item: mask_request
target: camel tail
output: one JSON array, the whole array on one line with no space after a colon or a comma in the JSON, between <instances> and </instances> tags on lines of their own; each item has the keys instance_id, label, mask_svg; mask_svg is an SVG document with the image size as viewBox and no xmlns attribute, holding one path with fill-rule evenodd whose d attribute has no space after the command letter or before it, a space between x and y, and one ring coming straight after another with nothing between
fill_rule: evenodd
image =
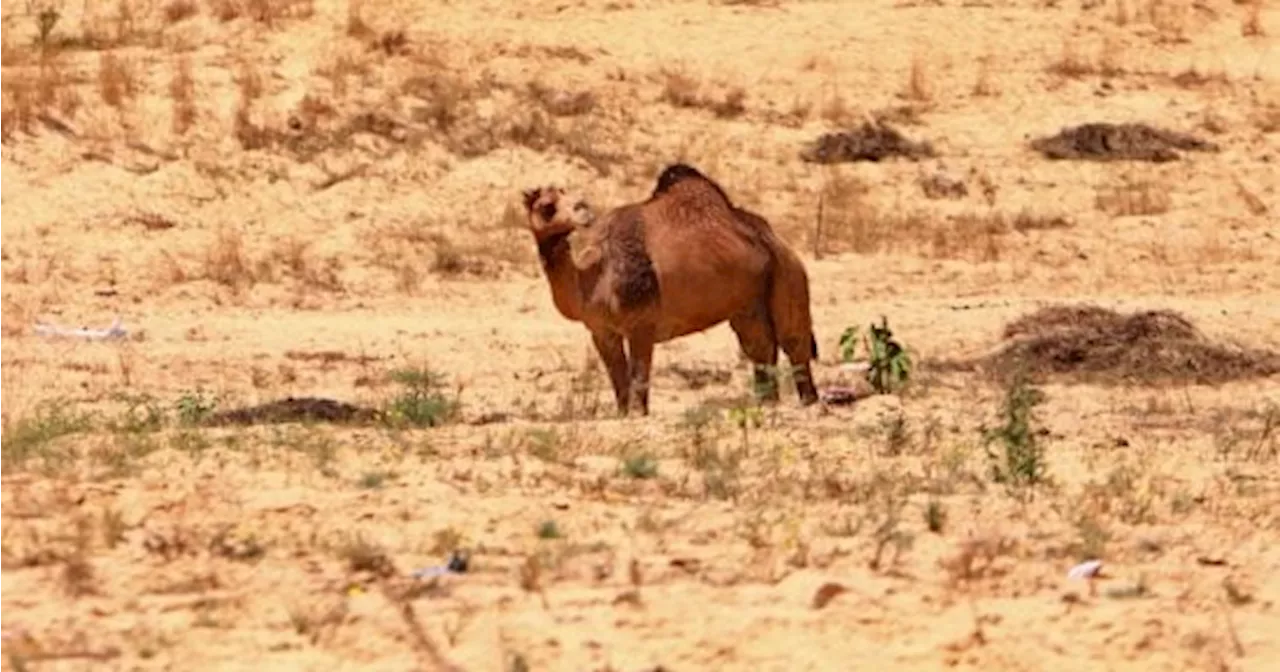
<instances>
[{"instance_id":1,"label":"camel tail","mask_svg":"<svg viewBox=\"0 0 1280 672\"><path fill-rule=\"evenodd\" d=\"M816 336L811 331L811 356L814 361L817 361L819 358L819 353L817 341Z\"/></svg>"}]
</instances>

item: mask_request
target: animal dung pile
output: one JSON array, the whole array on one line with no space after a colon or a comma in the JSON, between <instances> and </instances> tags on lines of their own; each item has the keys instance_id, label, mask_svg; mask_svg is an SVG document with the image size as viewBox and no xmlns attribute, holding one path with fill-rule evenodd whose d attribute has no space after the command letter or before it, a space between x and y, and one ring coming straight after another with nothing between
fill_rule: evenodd
<instances>
[{"instance_id":1,"label":"animal dung pile","mask_svg":"<svg viewBox=\"0 0 1280 672\"><path fill-rule=\"evenodd\" d=\"M1030 146L1047 158L1057 160L1083 160L1106 161L1119 160L1161 162L1175 161L1181 157L1178 151L1218 151L1217 145L1186 134L1163 130L1139 123L1115 124L1096 122L1067 128L1054 135L1031 140Z\"/></svg>"},{"instance_id":2,"label":"animal dung pile","mask_svg":"<svg viewBox=\"0 0 1280 672\"><path fill-rule=\"evenodd\" d=\"M909 140L898 131L885 123L879 121L875 123L865 122L855 130L823 134L800 152L800 158L806 162L824 164L866 161L877 162L889 157L902 157L912 160L934 156L934 150L928 142L917 142Z\"/></svg>"},{"instance_id":3,"label":"animal dung pile","mask_svg":"<svg viewBox=\"0 0 1280 672\"><path fill-rule=\"evenodd\" d=\"M375 421L379 415L377 411L334 400L314 397L286 398L255 406L230 410L212 415L203 423L212 426L235 425L250 425L301 422L319 422L365 424Z\"/></svg>"},{"instance_id":4,"label":"animal dung pile","mask_svg":"<svg viewBox=\"0 0 1280 672\"><path fill-rule=\"evenodd\" d=\"M1126 315L1097 306L1059 306L1047 307L1009 323L1004 332L1005 344L980 364L1002 378L1021 370L1035 378L1057 375L1088 382L1156 385L1162 383L1214 384L1280 373L1280 354L1231 346L1210 341L1183 316L1171 311L1140 311Z\"/></svg>"}]
</instances>

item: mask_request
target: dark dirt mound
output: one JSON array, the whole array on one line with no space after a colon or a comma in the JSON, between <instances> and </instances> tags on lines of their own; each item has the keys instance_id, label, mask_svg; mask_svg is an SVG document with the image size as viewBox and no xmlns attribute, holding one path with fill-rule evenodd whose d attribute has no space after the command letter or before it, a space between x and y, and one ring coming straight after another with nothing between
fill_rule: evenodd
<instances>
[{"instance_id":1,"label":"dark dirt mound","mask_svg":"<svg viewBox=\"0 0 1280 672\"><path fill-rule=\"evenodd\" d=\"M1056 135L1038 138L1031 141L1030 146L1049 159L1110 161L1119 160L1162 162L1177 160L1180 156L1177 150L1218 151L1217 145L1186 134L1159 129L1140 123L1114 124L1099 122L1064 129Z\"/></svg>"},{"instance_id":2,"label":"dark dirt mound","mask_svg":"<svg viewBox=\"0 0 1280 672\"><path fill-rule=\"evenodd\" d=\"M213 414L204 423L212 426L235 425L249 425L295 422L368 423L376 420L380 415L378 411L324 398L306 397L300 398L289 397L255 406L231 410Z\"/></svg>"},{"instance_id":3,"label":"dark dirt mound","mask_svg":"<svg viewBox=\"0 0 1280 672\"><path fill-rule=\"evenodd\" d=\"M1096 306L1052 306L1022 317L1007 325L1004 336L1009 343L980 363L1002 378L1021 369L1038 379L1050 375L1062 375L1092 382L1149 384L1176 383L1213 384L1280 373L1280 355L1271 352L1245 349L1211 342L1181 315L1168 311L1141 311L1126 315Z\"/></svg>"},{"instance_id":4,"label":"dark dirt mound","mask_svg":"<svg viewBox=\"0 0 1280 672\"><path fill-rule=\"evenodd\" d=\"M897 130L882 122L873 123L865 122L860 127L850 131L823 134L810 145L800 152L801 159L807 162L825 164L865 161L877 162L888 157L898 156L914 160L935 155L932 146L927 142L915 142L906 138Z\"/></svg>"}]
</instances>

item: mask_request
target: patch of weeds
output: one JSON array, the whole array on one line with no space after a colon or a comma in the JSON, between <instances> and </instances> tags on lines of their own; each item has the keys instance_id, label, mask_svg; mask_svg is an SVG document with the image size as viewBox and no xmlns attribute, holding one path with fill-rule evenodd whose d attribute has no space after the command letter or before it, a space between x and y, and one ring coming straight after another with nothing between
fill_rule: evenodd
<instances>
[{"instance_id":1,"label":"patch of weeds","mask_svg":"<svg viewBox=\"0 0 1280 672\"><path fill-rule=\"evenodd\" d=\"M941 533L945 527L947 519L947 512L945 506L939 501L935 499L930 499L927 503L924 512L924 520L929 531L935 533Z\"/></svg>"},{"instance_id":2,"label":"patch of weeds","mask_svg":"<svg viewBox=\"0 0 1280 672\"><path fill-rule=\"evenodd\" d=\"M460 402L456 394L452 399L445 394L445 379L439 374L424 367L416 369L402 369L391 373L391 380L401 386L401 392L391 400L387 413L387 420L393 424L420 427L436 427L453 420L460 409Z\"/></svg>"},{"instance_id":3,"label":"patch of weeds","mask_svg":"<svg viewBox=\"0 0 1280 672\"><path fill-rule=\"evenodd\" d=\"M124 540L124 536L127 526L121 513L113 508L104 508L101 513L99 523L103 543L109 549L113 549Z\"/></svg>"},{"instance_id":4,"label":"patch of weeds","mask_svg":"<svg viewBox=\"0 0 1280 672\"><path fill-rule=\"evenodd\" d=\"M604 407L604 397L601 393L602 388L598 361L590 358L585 365L571 377L568 390L561 398L558 408L553 419L560 421L568 421L597 418Z\"/></svg>"},{"instance_id":5,"label":"patch of weeds","mask_svg":"<svg viewBox=\"0 0 1280 672\"><path fill-rule=\"evenodd\" d=\"M433 535L433 544L431 550L432 553L438 555L447 555L462 547L463 543L463 535L456 528L448 527L437 531Z\"/></svg>"},{"instance_id":6,"label":"patch of weeds","mask_svg":"<svg viewBox=\"0 0 1280 672\"><path fill-rule=\"evenodd\" d=\"M155 398L148 395L121 395L118 399L125 404L125 409L119 416L108 423L108 429L113 431L134 434L154 432L164 427L165 419L165 410Z\"/></svg>"},{"instance_id":7,"label":"patch of weeds","mask_svg":"<svg viewBox=\"0 0 1280 672\"><path fill-rule=\"evenodd\" d=\"M881 423L884 432L885 448L885 455L892 457L898 457L906 453L911 443L911 439L905 415L900 409L898 412L882 418Z\"/></svg>"},{"instance_id":8,"label":"patch of weeds","mask_svg":"<svg viewBox=\"0 0 1280 672\"><path fill-rule=\"evenodd\" d=\"M336 459L338 447L337 443L331 435L318 429L312 428L290 428L290 431L277 431L273 437L274 446L287 448L308 455L312 460L316 468L324 475L329 476L334 475L333 464Z\"/></svg>"},{"instance_id":9,"label":"patch of weeds","mask_svg":"<svg viewBox=\"0 0 1280 672\"><path fill-rule=\"evenodd\" d=\"M752 428L760 428L763 424L763 413L760 406L746 403L740 403L729 409L727 414L729 422L737 427L741 432L741 449L744 454L750 454L750 436Z\"/></svg>"},{"instance_id":10,"label":"patch of weeds","mask_svg":"<svg viewBox=\"0 0 1280 672\"><path fill-rule=\"evenodd\" d=\"M358 486L364 489L380 489L384 487L388 481L395 478L395 473L383 470L376 470L363 473L358 482Z\"/></svg>"},{"instance_id":11,"label":"patch of weeds","mask_svg":"<svg viewBox=\"0 0 1280 672\"><path fill-rule=\"evenodd\" d=\"M174 449L188 454L193 457L198 457L212 447L212 443L201 432L192 430L180 430L173 434L171 438L171 445Z\"/></svg>"},{"instance_id":12,"label":"patch of weeds","mask_svg":"<svg viewBox=\"0 0 1280 672\"><path fill-rule=\"evenodd\" d=\"M529 453L535 457L547 462L555 462L562 444L562 439L559 433L553 428L537 428L529 431L527 437L529 445Z\"/></svg>"},{"instance_id":13,"label":"patch of weeds","mask_svg":"<svg viewBox=\"0 0 1280 672\"><path fill-rule=\"evenodd\" d=\"M691 466L703 472L704 495L723 500L736 498L739 489L738 482L742 452L720 445L716 421L719 416L718 410L706 404L686 409L680 425L691 436L682 456ZM740 414L744 424L749 424L746 411ZM744 446L748 439L744 429Z\"/></svg>"},{"instance_id":14,"label":"patch of weeds","mask_svg":"<svg viewBox=\"0 0 1280 672\"><path fill-rule=\"evenodd\" d=\"M1074 546L1075 554L1078 560L1083 561L1103 558L1106 546L1110 539L1110 534L1107 530L1095 517L1083 515L1076 520L1075 524L1078 540Z\"/></svg>"},{"instance_id":15,"label":"patch of weeds","mask_svg":"<svg viewBox=\"0 0 1280 672\"><path fill-rule=\"evenodd\" d=\"M217 399L211 396L202 389L187 391L183 393L175 404L175 409L181 424L189 426L198 425L214 413L218 405Z\"/></svg>"},{"instance_id":16,"label":"patch of weeds","mask_svg":"<svg viewBox=\"0 0 1280 672\"><path fill-rule=\"evenodd\" d=\"M46 466L53 467L54 463L64 461L67 456L50 450L50 443L60 437L89 430L93 424L90 415L72 412L66 405L50 403L37 408L34 414L4 426L0 439L0 462L5 470L21 468L34 458L44 459Z\"/></svg>"},{"instance_id":17,"label":"patch of weeds","mask_svg":"<svg viewBox=\"0 0 1280 672\"><path fill-rule=\"evenodd\" d=\"M694 467L698 469L704 469L712 463L716 456L716 441L709 431L718 414L714 408L704 405L700 405L686 409L679 426L689 433L690 439L687 449L683 457Z\"/></svg>"},{"instance_id":18,"label":"patch of weeds","mask_svg":"<svg viewBox=\"0 0 1280 672\"><path fill-rule=\"evenodd\" d=\"M544 520L537 528L536 533L539 539L548 540L560 539L563 538L563 534L555 520Z\"/></svg>"},{"instance_id":19,"label":"patch of weeds","mask_svg":"<svg viewBox=\"0 0 1280 672\"><path fill-rule=\"evenodd\" d=\"M1029 384L1025 374L1019 373L1013 379L1007 389L1001 412L1002 424L997 427L983 430L983 442L990 464L990 475L993 481L1004 485L1012 490L1022 490L1047 482L1047 468L1042 448L1037 441L1038 432L1033 411L1045 398L1042 392Z\"/></svg>"},{"instance_id":20,"label":"patch of weeds","mask_svg":"<svg viewBox=\"0 0 1280 672\"><path fill-rule=\"evenodd\" d=\"M629 456L624 460L622 469L624 474L635 479L651 479L656 477L658 472L658 463L653 457L646 453Z\"/></svg>"},{"instance_id":21,"label":"patch of weeds","mask_svg":"<svg viewBox=\"0 0 1280 672\"><path fill-rule=\"evenodd\" d=\"M892 550L889 560L889 567L896 566L903 553L911 549L914 543L914 537L908 532L900 528L902 513L906 505L906 498L895 486L883 489L883 500L871 502L872 510L879 509L878 513L871 514L881 518L873 532L875 548L869 567L877 571L882 567L886 550Z\"/></svg>"},{"instance_id":22,"label":"patch of weeds","mask_svg":"<svg viewBox=\"0 0 1280 672\"><path fill-rule=\"evenodd\" d=\"M384 548L366 537L362 534L356 533L345 538L337 549L338 556L347 564L349 570L353 572L370 572L377 575L386 576L394 574L394 568Z\"/></svg>"}]
</instances>

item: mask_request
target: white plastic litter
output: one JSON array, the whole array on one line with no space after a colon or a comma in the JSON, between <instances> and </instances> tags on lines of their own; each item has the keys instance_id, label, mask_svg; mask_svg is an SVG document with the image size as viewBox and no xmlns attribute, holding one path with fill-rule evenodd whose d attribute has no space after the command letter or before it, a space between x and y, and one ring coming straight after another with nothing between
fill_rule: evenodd
<instances>
[{"instance_id":1,"label":"white plastic litter","mask_svg":"<svg viewBox=\"0 0 1280 672\"><path fill-rule=\"evenodd\" d=\"M1100 573L1102 566L1102 560L1090 560L1079 564L1071 568L1067 575L1069 579L1083 579L1094 578Z\"/></svg>"},{"instance_id":2,"label":"white plastic litter","mask_svg":"<svg viewBox=\"0 0 1280 672\"><path fill-rule=\"evenodd\" d=\"M122 319L117 315L110 327L103 329L77 328L69 328L46 324L36 324L34 329L37 334L49 337L64 337L79 338L87 340L104 340L121 339L127 337L128 332L122 325Z\"/></svg>"}]
</instances>

